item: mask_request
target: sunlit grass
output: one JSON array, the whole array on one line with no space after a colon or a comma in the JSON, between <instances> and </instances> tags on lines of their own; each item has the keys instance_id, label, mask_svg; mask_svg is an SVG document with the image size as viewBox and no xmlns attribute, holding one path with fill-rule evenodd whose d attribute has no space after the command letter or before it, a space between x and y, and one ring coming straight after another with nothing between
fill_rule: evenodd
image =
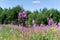
<instances>
[{"instance_id":1,"label":"sunlit grass","mask_svg":"<svg viewBox=\"0 0 60 40\"><path fill-rule=\"evenodd\" d=\"M24 28L23 30L19 30L16 28L5 26L1 27L0 28L0 40L60 40L60 32L55 29L57 28L52 27L46 30L44 29L42 29L38 27L34 29L32 28L28 29L30 28ZM42 30L39 30L40 29Z\"/></svg>"}]
</instances>

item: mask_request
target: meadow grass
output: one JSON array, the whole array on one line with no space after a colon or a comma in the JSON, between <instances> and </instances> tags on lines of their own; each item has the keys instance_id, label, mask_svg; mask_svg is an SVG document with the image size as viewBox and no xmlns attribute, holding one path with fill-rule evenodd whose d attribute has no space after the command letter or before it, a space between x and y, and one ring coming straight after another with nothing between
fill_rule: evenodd
<instances>
[{"instance_id":1,"label":"meadow grass","mask_svg":"<svg viewBox=\"0 0 60 40\"><path fill-rule=\"evenodd\" d=\"M9 27L7 26L2 26L4 27L0 27L0 40L60 40L60 31L57 31L56 28L52 27L51 28L44 30L46 29L41 29L38 27L34 28L36 29L32 28L24 28L22 31L21 29L19 30L16 28Z\"/></svg>"}]
</instances>

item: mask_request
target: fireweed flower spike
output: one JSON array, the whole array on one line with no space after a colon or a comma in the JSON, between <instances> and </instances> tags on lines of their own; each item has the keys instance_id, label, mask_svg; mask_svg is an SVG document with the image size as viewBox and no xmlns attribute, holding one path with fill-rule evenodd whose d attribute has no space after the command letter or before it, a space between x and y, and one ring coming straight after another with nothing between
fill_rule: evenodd
<instances>
[{"instance_id":1,"label":"fireweed flower spike","mask_svg":"<svg viewBox=\"0 0 60 40\"><path fill-rule=\"evenodd\" d=\"M60 27L60 22L56 25L59 27Z\"/></svg>"},{"instance_id":2,"label":"fireweed flower spike","mask_svg":"<svg viewBox=\"0 0 60 40\"><path fill-rule=\"evenodd\" d=\"M22 15L22 12L19 12L18 15L18 19L20 19Z\"/></svg>"},{"instance_id":3,"label":"fireweed flower spike","mask_svg":"<svg viewBox=\"0 0 60 40\"><path fill-rule=\"evenodd\" d=\"M23 17L26 17L27 15L27 14L24 10L23 12Z\"/></svg>"},{"instance_id":4,"label":"fireweed flower spike","mask_svg":"<svg viewBox=\"0 0 60 40\"><path fill-rule=\"evenodd\" d=\"M24 11L20 12L18 14L18 18L19 20L22 16L25 17L26 17L27 13Z\"/></svg>"},{"instance_id":5,"label":"fireweed flower spike","mask_svg":"<svg viewBox=\"0 0 60 40\"><path fill-rule=\"evenodd\" d=\"M25 21L27 20L27 12L26 11L21 11L18 13L18 21L20 21L24 27L25 26ZM19 22L18 23L19 23Z\"/></svg>"},{"instance_id":6,"label":"fireweed flower spike","mask_svg":"<svg viewBox=\"0 0 60 40\"><path fill-rule=\"evenodd\" d=\"M48 24L49 26L53 26L54 24L54 22L52 18L47 18Z\"/></svg>"},{"instance_id":7,"label":"fireweed flower spike","mask_svg":"<svg viewBox=\"0 0 60 40\"><path fill-rule=\"evenodd\" d=\"M27 12L25 11L23 11L23 14L22 14L24 18L24 21L28 20L27 19Z\"/></svg>"}]
</instances>

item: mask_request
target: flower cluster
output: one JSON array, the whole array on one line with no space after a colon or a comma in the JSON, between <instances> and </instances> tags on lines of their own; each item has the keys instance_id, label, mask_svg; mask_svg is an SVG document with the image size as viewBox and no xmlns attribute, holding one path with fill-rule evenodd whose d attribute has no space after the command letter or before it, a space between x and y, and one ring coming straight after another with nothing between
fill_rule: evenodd
<instances>
[{"instance_id":1,"label":"flower cluster","mask_svg":"<svg viewBox=\"0 0 60 40\"><path fill-rule=\"evenodd\" d=\"M48 19L48 25L51 26L55 23L54 22L52 18L48 18L47 21Z\"/></svg>"},{"instance_id":2,"label":"flower cluster","mask_svg":"<svg viewBox=\"0 0 60 40\"><path fill-rule=\"evenodd\" d=\"M56 25L59 27L60 27L60 22Z\"/></svg>"},{"instance_id":3,"label":"flower cluster","mask_svg":"<svg viewBox=\"0 0 60 40\"><path fill-rule=\"evenodd\" d=\"M22 17L26 18L27 14L25 11L21 11L23 12L19 12L18 15L18 20L22 18L20 17Z\"/></svg>"}]
</instances>

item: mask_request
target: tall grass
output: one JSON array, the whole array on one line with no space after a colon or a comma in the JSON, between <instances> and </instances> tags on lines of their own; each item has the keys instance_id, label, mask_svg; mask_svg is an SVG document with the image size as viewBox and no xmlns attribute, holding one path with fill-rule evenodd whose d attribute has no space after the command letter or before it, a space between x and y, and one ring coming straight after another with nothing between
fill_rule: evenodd
<instances>
[{"instance_id":1,"label":"tall grass","mask_svg":"<svg viewBox=\"0 0 60 40\"><path fill-rule=\"evenodd\" d=\"M16 28L5 26L1 27L0 28L0 40L60 40L60 31L58 31L56 27L36 27L26 28L24 27L21 31L21 27L20 29L18 28ZM18 29L19 29L19 30L18 31Z\"/></svg>"}]
</instances>

